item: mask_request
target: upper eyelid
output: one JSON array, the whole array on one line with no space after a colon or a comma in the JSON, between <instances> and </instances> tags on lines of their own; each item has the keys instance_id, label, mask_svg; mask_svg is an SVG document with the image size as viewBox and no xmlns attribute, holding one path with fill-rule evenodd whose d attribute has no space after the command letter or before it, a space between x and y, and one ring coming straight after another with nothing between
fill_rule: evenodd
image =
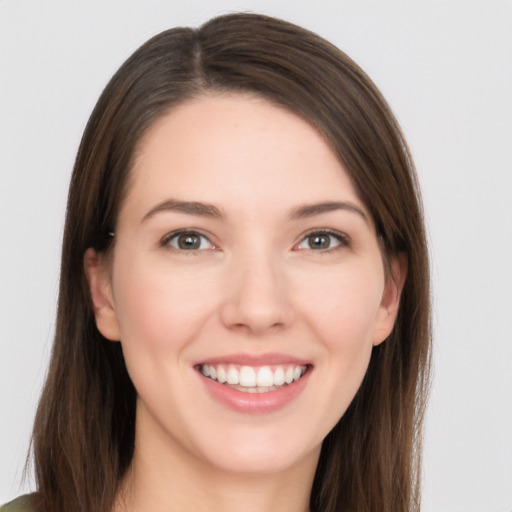
<instances>
[{"instance_id":1,"label":"upper eyelid","mask_svg":"<svg viewBox=\"0 0 512 512\"><path fill-rule=\"evenodd\" d=\"M201 229L195 228L180 228L172 231L164 235L160 240L160 245L167 245L171 239L177 236L185 234L194 234L206 238L214 247L219 247L219 243L215 239L213 235ZM301 243L308 237L315 234L326 234L337 238L348 245L351 243L351 237L344 232L331 228L312 228L301 234L293 245L295 247L296 245Z\"/></svg>"},{"instance_id":2,"label":"upper eyelid","mask_svg":"<svg viewBox=\"0 0 512 512\"><path fill-rule=\"evenodd\" d=\"M182 229L178 229L170 232L161 237L160 242L161 246L167 245L170 240L178 236L186 234L192 234L200 236L205 238L214 246L219 245L215 241L213 235L207 233L202 230L194 228L186 228Z\"/></svg>"},{"instance_id":3,"label":"upper eyelid","mask_svg":"<svg viewBox=\"0 0 512 512\"><path fill-rule=\"evenodd\" d=\"M196 234L205 237L209 239L213 237L213 235L207 232L202 229L196 228L179 228L168 232L162 236L162 240L170 238L177 235L184 234Z\"/></svg>"},{"instance_id":4,"label":"upper eyelid","mask_svg":"<svg viewBox=\"0 0 512 512\"><path fill-rule=\"evenodd\" d=\"M352 243L351 238L346 234L337 230L326 228L322 229L313 229L301 235L297 242L294 243L292 250L300 250L311 251L315 253L324 254L331 252L334 252L340 249L350 247ZM308 237L313 235L326 235L334 237L339 243L333 247L324 249L302 248L298 247L305 242Z\"/></svg>"},{"instance_id":5,"label":"upper eyelid","mask_svg":"<svg viewBox=\"0 0 512 512\"><path fill-rule=\"evenodd\" d=\"M325 234L333 236L341 239L349 243L351 239L349 235L343 232L336 229L328 228L313 228L302 234L300 236L298 240L299 242L312 235L317 234Z\"/></svg>"}]
</instances>

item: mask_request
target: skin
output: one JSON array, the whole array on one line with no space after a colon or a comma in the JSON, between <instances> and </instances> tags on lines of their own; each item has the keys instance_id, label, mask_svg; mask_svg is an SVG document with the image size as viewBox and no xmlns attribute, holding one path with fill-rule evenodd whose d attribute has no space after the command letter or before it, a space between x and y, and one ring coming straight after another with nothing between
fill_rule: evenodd
<instances>
[{"instance_id":1,"label":"skin","mask_svg":"<svg viewBox=\"0 0 512 512\"><path fill-rule=\"evenodd\" d=\"M153 126L140 143L127 194L119 213L113 257L107 261L89 248L84 259L99 330L109 339L122 342L127 367L138 393L135 455L117 509L136 511L213 510L238 511L242 502L246 511L308 511L309 494L323 439L344 413L362 382L374 346L384 341L393 328L405 274L404 265L397 258L391 262L392 276L386 276L374 225L343 167L318 132L296 115L260 99L242 94L205 95L178 106ZM234 354L264 354L277 352L309 361L308 379L301 393L279 410L263 414L246 414L228 409L210 396L195 365L202 360ZM158 207L167 200L202 202L216 207L221 217ZM184 251L169 234L190 228L204 236L198 249ZM347 207L293 217L301 206L343 201ZM337 236L323 234L327 248L311 247L310 233L339 232Z\"/></svg>"}]
</instances>

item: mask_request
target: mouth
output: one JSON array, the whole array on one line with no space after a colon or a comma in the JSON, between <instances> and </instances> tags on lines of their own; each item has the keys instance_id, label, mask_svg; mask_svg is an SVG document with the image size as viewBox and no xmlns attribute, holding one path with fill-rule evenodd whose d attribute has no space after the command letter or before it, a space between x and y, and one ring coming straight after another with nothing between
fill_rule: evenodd
<instances>
[{"instance_id":1,"label":"mouth","mask_svg":"<svg viewBox=\"0 0 512 512\"><path fill-rule=\"evenodd\" d=\"M196 366L196 369L206 378L216 382L234 390L245 393L266 393L276 391L292 384L300 380L310 369L311 365L287 364L276 365L254 366L230 364L210 364L204 363Z\"/></svg>"},{"instance_id":2,"label":"mouth","mask_svg":"<svg viewBox=\"0 0 512 512\"><path fill-rule=\"evenodd\" d=\"M280 353L250 354L238 353L198 361L193 365L209 396L213 398L215 402L232 411L239 413L259 416L280 411L292 405L304 391L308 385L313 368L311 361Z\"/></svg>"}]
</instances>

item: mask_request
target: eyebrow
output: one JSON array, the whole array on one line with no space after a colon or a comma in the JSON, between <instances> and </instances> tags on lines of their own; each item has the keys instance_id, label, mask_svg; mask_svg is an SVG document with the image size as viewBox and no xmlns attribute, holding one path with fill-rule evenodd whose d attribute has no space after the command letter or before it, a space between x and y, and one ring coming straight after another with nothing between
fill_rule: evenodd
<instances>
[{"instance_id":1,"label":"eyebrow","mask_svg":"<svg viewBox=\"0 0 512 512\"><path fill-rule=\"evenodd\" d=\"M142 219L143 222L161 212L174 211L191 215L207 217L221 220L225 219L225 215L214 205L195 201L182 201L173 199L169 199L160 203L147 212ZM358 214L368 224L368 217L362 209L355 205L349 202L339 201L329 201L320 203L302 205L291 211L290 218L293 220L303 219L339 210L344 210Z\"/></svg>"},{"instance_id":2,"label":"eyebrow","mask_svg":"<svg viewBox=\"0 0 512 512\"><path fill-rule=\"evenodd\" d=\"M168 199L157 205L145 214L141 222L143 222L152 217L158 213L171 211L183 213L191 215L207 217L217 219L224 219L225 217L223 213L214 205L192 201L181 201L173 199Z\"/></svg>"},{"instance_id":3,"label":"eyebrow","mask_svg":"<svg viewBox=\"0 0 512 512\"><path fill-rule=\"evenodd\" d=\"M295 220L307 218L334 211L341 210L352 212L358 215L367 223L370 223L367 214L360 208L353 203L342 201L329 201L327 202L318 203L307 205L303 205L298 207L292 211L290 218Z\"/></svg>"}]
</instances>

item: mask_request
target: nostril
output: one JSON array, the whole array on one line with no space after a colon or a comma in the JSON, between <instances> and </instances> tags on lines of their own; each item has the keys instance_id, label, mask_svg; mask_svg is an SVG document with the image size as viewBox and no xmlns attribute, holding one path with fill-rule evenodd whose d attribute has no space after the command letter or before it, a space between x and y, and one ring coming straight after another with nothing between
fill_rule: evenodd
<instances>
[{"instance_id":1,"label":"nostril","mask_svg":"<svg viewBox=\"0 0 512 512\"><path fill-rule=\"evenodd\" d=\"M269 331L273 332L285 328L292 323L293 319L292 309L289 305L283 302L269 302L250 300L239 300L224 304L221 311L221 319L224 325L231 330L256 334L260 334Z\"/></svg>"}]
</instances>

